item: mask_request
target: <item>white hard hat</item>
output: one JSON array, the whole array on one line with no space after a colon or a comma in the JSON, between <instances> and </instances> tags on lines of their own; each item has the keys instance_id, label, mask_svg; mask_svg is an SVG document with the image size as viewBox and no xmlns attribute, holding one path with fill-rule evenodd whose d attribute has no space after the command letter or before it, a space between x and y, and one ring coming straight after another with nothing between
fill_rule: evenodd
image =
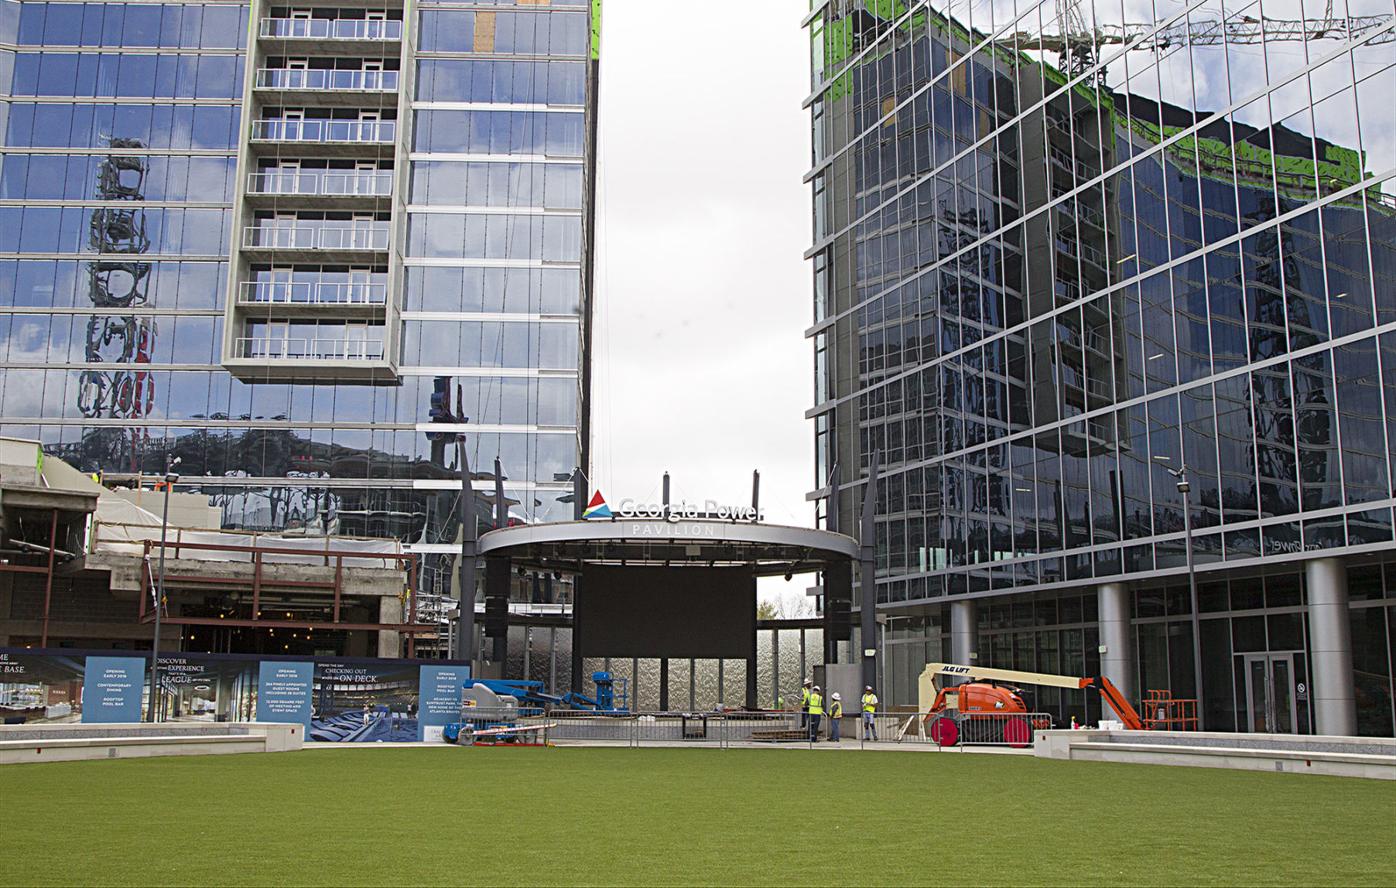
<instances>
[{"instance_id":1,"label":"white hard hat","mask_svg":"<svg viewBox=\"0 0 1396 888\"><path fill-rule=\"evenodd\" d=\"M817 691L820 690L820 686L816 685L814 685L812 689Z\"/></svg>"},{"instance_id":2,"label":"white hard hat","mask_svg":"<svg viewBox=\"0 0 1396 888\"><path fill-rule=\"evenodd\" d=\"M865 691L869 691L869 692L873 690L871 686L865 686Z\"/></svg>"},{"instance_id":3,"label":"white hard hat","mask_svg":"<svg viewBox=\"0 0 1396 888\"><path fill-rule=\"evenodd\" d=\"M841 700L841 696L838 692L834 692L832 695L832 699L838 701L836 700Z\"/></svg>"}]
</instances>

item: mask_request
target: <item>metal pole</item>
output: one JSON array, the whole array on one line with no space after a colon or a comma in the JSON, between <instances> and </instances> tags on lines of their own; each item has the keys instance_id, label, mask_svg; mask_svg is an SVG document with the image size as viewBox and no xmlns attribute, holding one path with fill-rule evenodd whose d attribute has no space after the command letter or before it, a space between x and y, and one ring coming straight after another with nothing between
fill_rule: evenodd
<instances>
[{"instance_id":1,"label":"metal pole","mask_svg":"<svg viewBox=\"0 0 1396 888\"><path fill-rule=\"evenodd\" d=\"M879 646L876 625L876 528L875 519L877 492L876 488L880 465L880 453L873 451L862 509L860 532L860 628L859 639L862 647L861 658L863 683L870 687L876 687Z\"/></svg>"},{"instance_id":2,"label":"metal pole","mask_svg":"<svg viewBox=\"0 0 1396 888\"><path fill-rule=\"evenodd\" d=\"M580 467L574 469L572 478L573 490L573 520L580 521L588 504L587 485L582 471Z\"/></svg>"},{"instance_id":3,"label":"metal pole","mask_svg":"<svg viewBox=\"0 0 1396 888\"><path fill-rule=\"evenodd\" d=\"M501 461L497 456L494 461L495 518L494 523L495 528L502 528L508 526L508 509L504 489Z\"/></svg>"},{"instance_id":4,"label":"metal pole","mask_svg":"<svg viewBox=\"0 0 1396 888\"><path fill-rule=\"evenodd\" d=\"M659 707L661 711L669 712L669 660L666 658L660 658L660 664Z\"/></svg>"},{"instance_id":5,"label":"metal pole","mask_svg":"<svg viewBox=\"0 0 1396 888\"><path fill-rule=\"evenodd\" d=\"M147 719L150 723L157 721L158 662L162 621L162 614L165 598L165 568L169 499L172 486L178 476L171 471L172 466L178 462L177 458L173 461L167 460L162 514L161 537L154 624Z\"/></svg>"},{"instance_id":6,"label":"metal pole","mask_svg":"<svg viewBox=\"0 0 1396 888\"><path fill-rule=\"evenodd\" d=\"M753 470L752 500L753 521L760 521L759 499L760 485L760 475L759 470Z\"/></svg>"},{"instance_id":7,"label":"metal pole","mask_svg":"<svg viewBox=\"0 0 1396 888\"><path fill-rule=\"evenodd\" d=\"M662 491L663 518L666 522L670 516L670 477L667 471L663 474Z\"/></svg>"},{"instance_id":8,"label":"metal pole","mask_svg":"<svg viewBox=\"0 0 1396 888\"><path fill-rule=\"evenodd\" d=\"M1178 479L1177 488L1183 495L1186 550L1186 556L1190 594L1195 697L1197 703L1198 731L1205 730L1204 723L1203 689L1199 606L1194 559L1194 552L1190 511L1190 488L1185 466L1175 474Z\"/></svg>"},{"instance_id":9,"label":"metal pole","mask_svg":"<svg viewBox=\"0 0 1396 888\"><path fill-rule=\"evenodd\" d=\"M508 508L505 492L501 461L497 456L493 462L494 474L495 508L494 528L503 528L509 525ZM505 623L503 633L494 638L492 648L492 659L503 666L507 661L509 624L508 600L506 597L505 608ZM512 589L512 577L507 588ZM487 579L487 602L489 594ZM487 614L489 609L487 604Z\"/></svg>"},{"instance_id":10,"label":"metal pole","mask_svg":"<svg viewBox=\"0 0 1396 888\"><path fill-rule=\"evenodd\" d=\"M462 526L460 577L460 594L458 624L455 634L458 649L457 657L472 665L475 658L475 582L477 567L475 550L478 530L473 509L473 492L464 435L457 435L457 450L461 481L461 492L459 502L459 515Z\"/></svg>"},{"instance_id":11,"label":"metal pole","mask_svg":"<svg viewBox=\"0 0 1396 888\"><path fill-rule=\"evenodd\" d=\"M826 509L825 529L834 532L840 532L839 505L839 467L836 461L831 468L828 482L829 492L828 503Z\"/></svg>"},{"instance_id":12,"label":"metal pole","mask_svg":"<svg viewBox=\"0 0 1396 888\"><path fill-rule=\"evenodd\" d=\"M51 526L47 561L43 618L40 648L46 648L48 643L48 633L50 617L51 601L55 560L56 539L58 520L58 509L53 509L51 515Z\"/></svg>"},{"instance_id":13,"label":"metal pole","mask_svg":"<svg viewBox=\"0 0 1396 888\"><path fill-rule=\"evenodd\" d=\"M549 661L548 694L556 694L556 664L557 660L556 627L550 627L549 636Z\"/></svg>"}]
</instances>

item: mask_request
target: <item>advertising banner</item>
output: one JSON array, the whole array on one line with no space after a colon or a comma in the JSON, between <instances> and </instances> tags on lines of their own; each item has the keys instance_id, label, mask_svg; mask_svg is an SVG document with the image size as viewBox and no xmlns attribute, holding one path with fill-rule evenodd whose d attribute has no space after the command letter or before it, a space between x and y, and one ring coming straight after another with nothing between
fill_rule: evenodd
<instances>
[{"instance_id":1,"label":"advertising banner","mask_svg":"<svg viewBox=\"0 0 1396 888\"><path fill-rule=\"evenodd\" d=\"M307 740L330 742L419 741L431 728L438 737L441 726L457 719L461 686L469 674L469 666L461 661L174 652L161 654L156 699L156 720L172 722L242 722L255 720L305 724ZM0 724L34 724L73 722L109 723L142 721L150 656L137 651L0 648ZM423 697L431 704L425 725L420 725L420 701Z\"/></svg>"},{"instance_id":2,"label":"advertising banner","mask_svg":"<svg viewBox=\"0 0 1396 888\"><path fill-rule=\"evenodd\" d=\"M55 656L18 651L0 653L0 723L6 724L74 722L80 720L85 658L62 655Z\"/></svg>"},{"instance_id":3,"label":"advertising banner","mask_svg":"<svg viewBox=\"0 0 1396 888\"><path fill-rule=\"evenodd\" d=\"M146 661L142 658L90 656L86 659L82 706L82 723L133 723L141 721Z\"/></svg>"},{"instance_id":4,"label":"advertising banner","mask_svg":"<svg viewBox=\"0 0 1396 888\"><path fill-rule=\"evenodd\" d=\"M311 699L313 683L314 664L310 662L263 661L259 667L256 712L256 721L310 724L312 715Z\"/></svg>"},{"instance_id":5,"label":"advertising banner","mask_svg":"<svg viewBox=\"0 0 1396 888\"><path fill-rule=\"evenodd\" d=\"M420 669L420 703L418 713L418 741L441 741L442 726L459 720L460 716L463 684L470 676L469 666L451 666L422 665Z\"/></svg>"},{"instance_id":6,"label":"advertising banner","mask_svg":"<svg viewBox=\"0 0 1396 888\"><path fill-rule=\"evenodd\" d=\"M317 659L315 663L313 717L308 734L309 740L324 742L416 741L418 737L417 721L419 665L410 661L361 659Z\"/></svg>"},{"instance_id":7,"label":"advertising banner","mask_svg":"<svg viewBox=\"0 0 1396 888\"><path fill-rule=\"evenodd\" d=\"M224 722L229 721L248 721L252 719L255 685L256 663L246 660L199 654L162 654L160 658L158 703L161 720Z\"/></svg>"}]
</instances>

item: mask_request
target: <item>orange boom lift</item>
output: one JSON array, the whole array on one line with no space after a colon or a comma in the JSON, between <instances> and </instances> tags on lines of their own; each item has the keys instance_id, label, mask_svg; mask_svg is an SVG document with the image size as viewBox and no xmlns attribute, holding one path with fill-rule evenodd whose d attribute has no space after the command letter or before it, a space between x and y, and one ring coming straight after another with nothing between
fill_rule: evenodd
<instances>
[{"instance_id":1,"label":"orange boom lift","mask_svg":"<svg viewBox=\"0 0 1396 888\"><path fill-rule=\"evenodd\" d=\"M954 745L959 739L962 724L990 720L998 723L1004 741L1014 746L1027 745L1032 729L1049 725L1028 724L1027 720L1006 718L1015 713L1027 714L1028 710L1017 685L1038 685L1077 689L1095 687L1128 730L1143 730L1144 726L1137 712L1114 684L1105 677L1077 677L952 664L933 663L926 666L918 680L918 710L926 714L924 722L932 738L943 745ZM957 686L938 689L934 679L942 674L970 680Z\"/></svg>"}]
</instances>

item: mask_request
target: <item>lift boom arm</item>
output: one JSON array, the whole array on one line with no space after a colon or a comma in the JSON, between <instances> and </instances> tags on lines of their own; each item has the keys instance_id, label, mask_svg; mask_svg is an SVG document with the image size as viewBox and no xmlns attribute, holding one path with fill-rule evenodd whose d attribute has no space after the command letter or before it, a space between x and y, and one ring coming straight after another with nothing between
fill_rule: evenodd
<instances>
[{"instance_id":1,"label":"lift boom arm","mask_svg":"<svg viewBox=\"0 0 1396 888\"><path fill-rule=\"evenodd\" d=\"M1093 686L1098 689L1102 697L1129 730L1143 730L1143 725L1136 711L1116 686L1103 676L1085 678L1059 675L942 663L933 663L926 666L918 680L918 709L923 712L929 712L938 693L935 683L936 676L944 674L972 680L988 680L1019 684L1051 686L1073 689L1083 689Z\"/></svg>"}]
</instances>

